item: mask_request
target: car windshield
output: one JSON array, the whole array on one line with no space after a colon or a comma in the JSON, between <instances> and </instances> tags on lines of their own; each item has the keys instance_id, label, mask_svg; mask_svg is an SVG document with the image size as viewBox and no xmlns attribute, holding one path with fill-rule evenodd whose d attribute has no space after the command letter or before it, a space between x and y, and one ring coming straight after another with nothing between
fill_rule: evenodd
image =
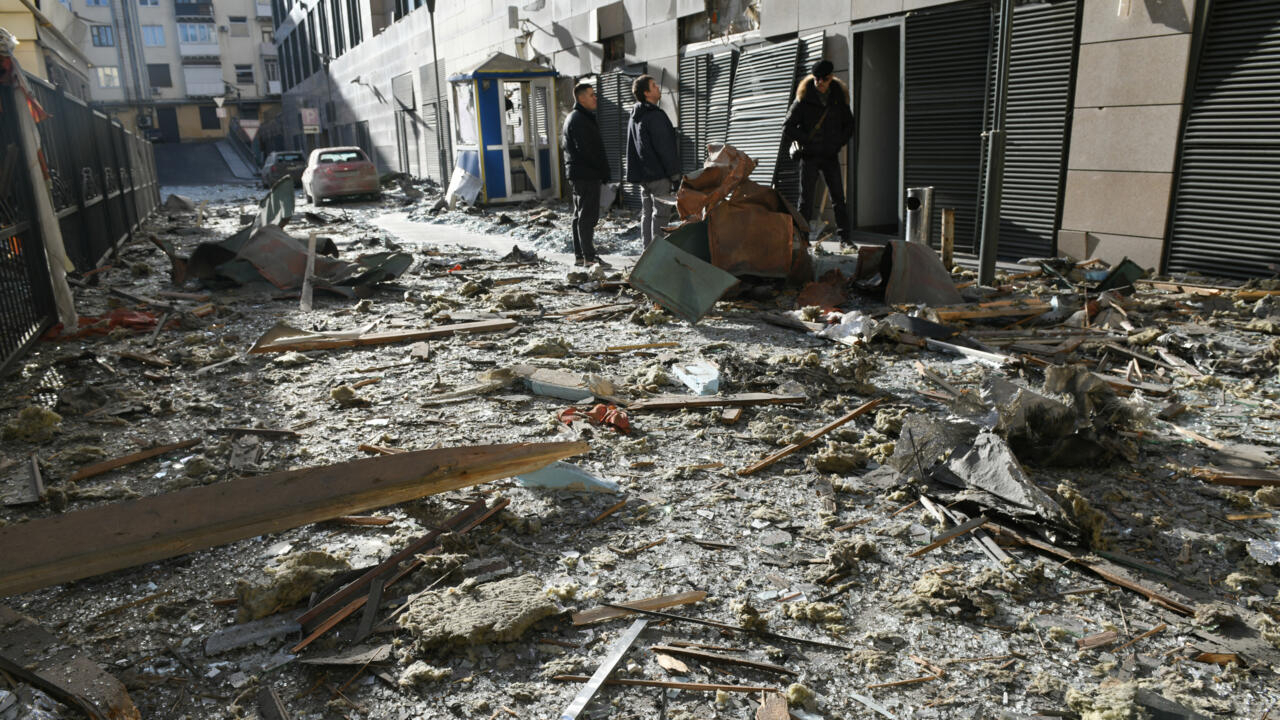
<instances>
[{"instance_id":1,"label":"car windshield","mask_svg":"<svg viewBox=\"0 0 1280 720\"><path fill-rule=\"evenodd\" d=\"M277 156L277 161L290 162L298 162L303 160L301 153L282 153Z\"/></svg>"},{"instance_id":2,"label":"car windshield","mask_svg":"<svg viewBox=\"0 0 1280 720\"><path fill-rule=\"evenodd\" d=\"M318 159L319 164L356 162L364 160L363 154L356 149L351 151L337 151L321 153Z\"/></svg>"}]
</instances>

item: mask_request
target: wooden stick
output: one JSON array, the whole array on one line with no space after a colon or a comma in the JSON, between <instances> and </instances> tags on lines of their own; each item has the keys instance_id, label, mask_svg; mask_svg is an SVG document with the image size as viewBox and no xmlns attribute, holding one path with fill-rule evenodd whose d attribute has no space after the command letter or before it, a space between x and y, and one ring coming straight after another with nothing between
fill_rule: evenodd
<instances>
[{"instance_id":1,"label":"wooden stick","mask_svg":"<svg viewBox=\"0 0 1280 720\"><path fill-rule=\"evenodd\" d=\"M922 683L938 679L942 676L936 675L928 675L914 678L875 684L867 685L866 689L872 689L888 687L894 687Z\"/></svg>"},{"instance_id":2,"label":"wooden stick","mask_svg":"<svg viewBox=\"0 0 1280 720\"><path fill-rule=\"evenodd\" d=\"M636 350L678 347L680 343L673 341L666 342L658 342L638 344L608 346L605 352L620 352Z\"/></svg>"},{"instance_id":3,"label":"wooden stick","mask_svg":"<svg viewBox=\"0 0 1280 720\"><path fill-rule=\"evenodd\" d=\"M624 617L635 614L635 610L656 610L699 602L705 599L707 593L703 591L689 591L676 594L648 598L624 603L629 609L622 609L610 607L598 607L577 613L572 616L572 622L576 626L594 623Z\"/></svg>"},{"instance_id":4,"label":"wooden stick","mask_svg":"<svg viewBox=\"0 0 1280 720\"><path fill-rule=\"evenodd\" d=\"M625 506L628 501L625 499L618 502L614 505L605 510L593 519L590 524L594 525L620 510Z\"/></svg>"},{"instance_id":5,"label":"wooden stick","mask_svg":"<svg viewBox=\"0 0 1280 720\"><path fill-rule=\"evenodd\" d=\"M942 208L941 213L941 261L943 266L949 273L954 265L955 210L951 208Z\"/></svg>"},{"instance_id":6,"label":"wooden stick","mask_svg":"<svg viewBox=\"0 0 1280 720\"><path fill-rule=\"evenodd\" d=\"M796 676L798 672L782 666L735 656L726 655L688 648L677 647L668 645L655 645L649 649L658 652L663 652L668 654L687 657L706 662L741 666L763 671Z\"/></svg>"},{"instance_id":7,"label":"wooden stick","mask_svg":"<svg viewBox=\"0 0 1280 720\"><path fill-rule=\"evenodd\" d=\"M987 522L987 518L980 515L967 521L960 525L952 528L938 537L931 543L908 554L908 557L918 557L946 544L980 527Z\"/></svg>"},{"instance_id":8,"label":"wooden stick","mask_svg":"<svg viewBox=\"0 0 1280 720\"><path fill-rule=\"evenodd\" d=\"M801 441L794 443L754 464L736 472L741 476L752 474L773 464L782 459L795 453L811 444L821 437L873 409L882 403L882 398L877 398L865 403L849 413L805 436Z\"/></svg>"},{"instance_id":9,"label":"wooden stick","mask_svg":"<svg viewBox=\"0 0 1280 720\"><path fill-rule=\"evenodd\" d=\"M705 692L740 692L745 693L768 692L779 692L778 688L763 686L747 686L720 684L682 682L640 679L611 678L604 681L605 685L620 685L654 687ZM550 679L562 682L586 682L591 678L587 676L575 675L557 675Z\"/></svg>"},{"instance_id":10,"label":"wooden stick","mask_svg":"<svg viewBox=\"0 0 1280 720\"><path fill-rule=\"evenodd\" d=\"M1159 633L1167 629L1167 624L1163 623L1137 636L1115 649L1112 653L1118 653L1128 648L1137 642Z\"/></svg>"},{"instance_id":11,"label":"wooden stick","mask_svg":"<svg viewBox=\"0 0 1280 720\"><path fill-rule=\"evenodd\" d=\"M467 487L541 468L556 460L589 451L586 442L558 442L447 448L351 461L328 466L298 469L239 479L52 516L0 528L0 548L22 548L21 552L0 552L0 596L11 595L163 559L243 539Z\"/></svg>"},{"instance_id":12,"label":"wooden stick","mask_svg":"<svg viewBox=\"0 0 1280 720\"><path fill-rule=\"evenodd\" d=\"M282 331L278 327L260 337L248 352L252 354L297 351L335 349L412 341L451 336L458 333L501 332L515 327L519 324L513 320L503 319L451 324L416 330L403 330L340 336L321 333L308 333L286 328Z\"/></svg>"},{"instance_id":13,"label":"wooden stick","mask_svg":"<svg viewBox=\"0 0 1280 720\"><path fill-rule=\"evenodd\" d=\"M223 434L250 434L268 437L287 438L295 438L300 437L300 433L293 430L283 429L258 428L248 427L220 427L214 429L213 432Z\"/></svg>"},{"instance_id":14,"label":"wooden stick","mask_svg":"<svg viewBox=\"0 0 1280 720\"><path fill-rule=\"evenodd\" d=\"M78 481L157 456L170 452L195 446L201 442L201 438L194 438L180 442L157 446L128 455L104 461L81 468L69 478L73 481Z\"/></svg>"},{"instance_id":15,"label":"wooden stick","mask_svg":"<svg viewBox=\"0 0 1280 720\"><path fill-rule=\"evenodd\" d=\"M632 403L626 408L630 410L658 410L717 407L742 407L760 405L789 404L803 404L809 399L804 395L783 395L764 393L744 393L735 395L713 396L701 396L671 395L657 396Z\"/></svg>"}]
</instances>

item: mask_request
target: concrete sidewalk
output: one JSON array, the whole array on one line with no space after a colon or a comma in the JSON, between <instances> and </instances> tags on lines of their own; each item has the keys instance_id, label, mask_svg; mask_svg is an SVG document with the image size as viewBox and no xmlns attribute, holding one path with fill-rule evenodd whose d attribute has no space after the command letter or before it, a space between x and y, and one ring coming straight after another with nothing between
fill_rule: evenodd
<instances>
[{"instance_id":1,"label":"concrete sidewalk","mask_svg":"<svg viewBox=\"0 0 1280 720\"><path fill-rule=\"evenodd\" d=\"M237 179L246 180L258 180L260 176L258 170L249 166L231 146L229 140L224 139L216 142L217 151L221 155L231 172Z\"/></svg>"}]
</instances>

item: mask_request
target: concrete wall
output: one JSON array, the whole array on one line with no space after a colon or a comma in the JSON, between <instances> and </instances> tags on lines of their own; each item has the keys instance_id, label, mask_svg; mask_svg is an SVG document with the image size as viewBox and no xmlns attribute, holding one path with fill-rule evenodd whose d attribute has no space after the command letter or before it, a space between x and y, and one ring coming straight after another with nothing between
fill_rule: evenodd
<instances>
[{"instance_id":1,"label":"concrete wall","mask_svg":"<svg viewBox=\"0 0 1280 720\"><path fill-rule=\"evenodd\" d=\"M1159 266L1165 240L1183 99L1186 86L1195 0L1125 3L1129 14L1118 14L1116 3L1084 2L1073 119L1059 246L1060 251L1075 258L1099 257L1111 263L1126 256L1145 267Z\"/></svg>"}]
</instances>

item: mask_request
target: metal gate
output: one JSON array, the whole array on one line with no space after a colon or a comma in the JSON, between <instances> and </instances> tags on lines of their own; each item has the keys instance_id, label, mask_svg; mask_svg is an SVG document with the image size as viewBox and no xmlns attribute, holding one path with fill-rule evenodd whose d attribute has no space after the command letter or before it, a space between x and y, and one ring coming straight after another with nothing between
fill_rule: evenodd
<instances>
[{"instance_id":1,"label":"metal gate","mask_svg":"<svg viewBox=\"0 0 1280 720\"><path fill-rule=\"evenodd\" d=\"M1211 2L1190 105L1182 135L1181 153L1166 262L1167 271L1191 271L1240 278L1275 274L1267 265L1280 263L1280 242L1275 233L1280 224L1280 4L1273 0L1234 0Z\"/></svg>"},{"instance_id":2,"label":"metal gate","mask_svg":"<svg viewBox=\"0 0 1280 720\"><path fill-rule=\"evenodd\" d=\"M1069 136L1076 51L1078 0L1059 2L1039 2L1016 5L1013 17L1006 123L1007 135L998 254L1004 260L1053 256L1056 246L1056 232L1059 222L1067 140Z\"/></svg>"},{"instance_id":3,"label":"metal gate","mask_svg":"<svg viewBox=\"0 0 1280 720\"><path fill-rule=\"evenodd\" d=\"M991 4L983 2L906 15L904 86L904 180L906 187L934 186L934 206L931 228L933 242L940 238L942 208L955 208L955 249L960 252L974 252L977 244L979 196L983 147L981 137L985 123L984 100L987 96L989 63L994 29Z\"/></svg>"}]
</instances>

